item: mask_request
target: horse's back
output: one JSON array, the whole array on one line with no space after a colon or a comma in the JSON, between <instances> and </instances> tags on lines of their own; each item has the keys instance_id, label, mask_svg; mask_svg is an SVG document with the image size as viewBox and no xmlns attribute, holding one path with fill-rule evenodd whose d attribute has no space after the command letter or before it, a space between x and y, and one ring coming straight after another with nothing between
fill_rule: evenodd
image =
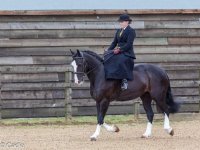
<instances>
[{"instance_id":1,"label":"horse's back","mask_svg":"<svg viewBox=\"0 0 200 150\"><path fill-rule=\"evenodd\" d=\"M136 64L134 68L134 71L143 73L148 74L152 76L154 76L168 79L168 77L164 69L161 68L156 65L150 64Z\"/></svg>"}]
</instances>

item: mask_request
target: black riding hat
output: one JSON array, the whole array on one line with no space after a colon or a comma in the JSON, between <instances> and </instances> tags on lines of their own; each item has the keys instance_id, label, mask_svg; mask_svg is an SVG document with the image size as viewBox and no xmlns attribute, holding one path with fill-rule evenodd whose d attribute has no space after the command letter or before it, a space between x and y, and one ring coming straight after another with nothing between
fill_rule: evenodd
<instances>
[{"instance_id":1,"label":"black riding hat","mask_svg":"<svg viewBox=\"0 0 200 150\"><path fill-rule=\"evenodd\" d=\"M131 22L133 20L129 18L131 17L127 14L122 14L121 16L120 14L118 21L120 22L124 21L128 21Z\"/></svg>"}]
</instances>

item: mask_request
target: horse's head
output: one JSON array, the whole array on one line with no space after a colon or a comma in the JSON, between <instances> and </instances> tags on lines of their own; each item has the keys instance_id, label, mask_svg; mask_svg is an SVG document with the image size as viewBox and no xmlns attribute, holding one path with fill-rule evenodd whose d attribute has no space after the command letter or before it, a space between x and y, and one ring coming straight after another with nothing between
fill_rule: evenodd
<instances>
[{"instance_id":1,"label":"horse's head","mask_svg":"<svg viewBox=\"0 0 200 150\"><path fill-rule=\"evenodd\" d=\"M92 51L87 50L83 51L76 50L78 51L76 52L71 51L72 55L73 61L71 64L74 68L74 73L75 71L74 77L75 83L80 84L82 84L84 80L83 81L85 73L92 82L91 78L92 79L104 68L99 66L103 66L103 60L99 55Z\"/></svg>"},{"instance_id":2,"label":"horse's head","mask_svg":"<svg viewBox=\"0 0 200 150\"><path fill-rule=\"evenodd\" d=\"M84 79L85 63L84 56L83 58L83 53L81 51L77 50L77 52L74 52L70 50L72 55L73 60L71 64L73 66L74 70L74 81L76 84L80 84L79 85L83 83Z\"/></svg>"}]
</instances>

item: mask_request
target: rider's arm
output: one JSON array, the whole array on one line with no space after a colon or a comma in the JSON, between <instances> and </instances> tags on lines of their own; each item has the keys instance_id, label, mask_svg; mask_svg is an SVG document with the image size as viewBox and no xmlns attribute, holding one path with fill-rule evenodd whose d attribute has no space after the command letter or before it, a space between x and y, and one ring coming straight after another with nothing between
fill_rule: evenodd
<instances>
[{"instance_id":1,"label":"rider's arm","mask_svg":"<svg viewBox=\"0 0 200 150\"><path fill-rule=\"evenodd\" d=\"M113 50L116 46L118 42L117 38L118 32L120 30L117 30L115 34L114 40L113 41L108 49L109 50Z\"/></svg>"},{"instance_id":2,"label":"rider's arm","mask_svg":"<svg viewBox=\"0 0 200 150\"><path fill-rule=\"evenodd\" d=\"M126 44L124 46L120 47L120 51L124 52L122 51L128 51L131 47L133 44L134 39L136 36L135 30L133 29L131 29L128 35Z\"/></svg>"}]
</instances>

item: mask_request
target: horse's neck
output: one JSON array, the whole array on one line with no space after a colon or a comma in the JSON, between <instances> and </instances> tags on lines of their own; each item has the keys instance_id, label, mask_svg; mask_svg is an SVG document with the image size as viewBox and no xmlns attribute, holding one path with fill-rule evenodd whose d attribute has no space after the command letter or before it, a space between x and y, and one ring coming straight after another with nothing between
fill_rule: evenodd
<instances>
[{"instance_id":1,"label":"horse's neck","mask_svg":"<svg viewBox=\"0 0 200 150\"><path fill-rule=\"evenodd\" d=\"M87 73L88 78L90 81L91 85L94 85L96 81L100 79L99 76L101 76L101 78L104 78L104 67L102 63L96 60L95 61L93 57L93 59L89 61L88 62L93 65L90 65L94 67L90 68L91 69L93 70L88 74Z\"/></svg>"}]
</instances>

